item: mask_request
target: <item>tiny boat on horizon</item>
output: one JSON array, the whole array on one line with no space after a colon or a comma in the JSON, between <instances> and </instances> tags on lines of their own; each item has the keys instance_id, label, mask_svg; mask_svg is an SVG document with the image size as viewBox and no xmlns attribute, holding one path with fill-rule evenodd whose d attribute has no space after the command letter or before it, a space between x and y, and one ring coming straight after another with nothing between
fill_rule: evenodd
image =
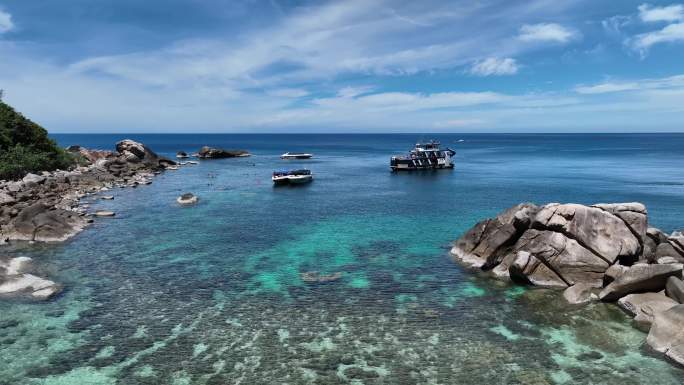
<instances>
[{"instance_id":1,"label":"tiny boat on horizon","mask_svg":"<svg viewBox=\"0 0 684 385\"><path fill-rule=\"evenodd\" d=\"M309 159L313 157L313 154L307 153L301 153L287 152L281 155L281 159Z\"/></svg>"},{"instance_id":2,"label":"tiny boat on horizon","mask_svg":"<svg viewBox=\"0 0 684 385\"><path fill-rule=\"evenodd\" d=\"M313 180L313 175L310 170L306 169L300 169L298 170L290 170L274 171L272 175L272 180L275 185L295 184L302 184L310 182Z\"/></svg>"}]
</instances>

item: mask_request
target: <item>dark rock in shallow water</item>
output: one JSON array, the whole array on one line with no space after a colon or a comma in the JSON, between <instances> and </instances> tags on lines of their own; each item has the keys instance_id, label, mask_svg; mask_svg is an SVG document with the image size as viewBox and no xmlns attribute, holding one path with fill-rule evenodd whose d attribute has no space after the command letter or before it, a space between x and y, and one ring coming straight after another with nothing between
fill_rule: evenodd
<instances>
[{"instance_id":1,"label":"dark rock in shallow water","mask_svg":"<svg viewBox=\"0 0 684 385\"><path fill-rule=\"evenodd\" d=\"M10 234L12 239L22 240L51 242L52 241L63 241L81 231L87 224L85 220L75 212L51 207L42 202L38 202L20 211L14 222L14 232Z\"/></svg>"},{"instance_id":2,"label":"dark rock in shallow water","mask_svg":"<svg viewBox=\"0 0 684 385\"><path fill-rule=\"evenodd\" d=\"M499 263L503 255L499 252L502 247L513 244L524 231L528 228L532 218L538 209L535 205L527 203L515 206L501 213L494 218L485 220L477 224L463 236L459 239L451 250L451 254L458 260L471 267L482 268L492 267Z\"/></svg>"},{"instance_id":3,"label":"dark rock in shallow water","mask_svg":"<svg viewBox=\"0 0 684 385\"><path fill-rule=\"evenodd\" d=\"M338 280L342 277L342 273L338 272L333 273L328 275L323 275L316 271L306 272L300 273L300 279L307 283L324 283L333 282Z\"/></svg>"},{"instance_id":4,"label":"dark rock in shallow water","mask_svg":"<svg viewBox=\"0 0 684 385\"><path fill-rule=\"evenodd\" d=\"M249 156L250 155L247 151L243 150L226 150L218 148L213 148L205 146L200 149L198 153L198 157L204 159L211 159L228 158Z\"/></svg>"},{"instance_id":5,"label":"dark rock in shallow water","mask_svg":"<svg viewBox=\"0 0 684 385\"><path fill-rule=\"evenodd\" d=\"M669 264L665 265L643 264L637 264L632 266L623 274L617 279L604 288L599 295L600 299L606 301L614 301L627 294L651 291L659 291L665 288L666 282L669 277L673 276L682 278L682 264Z\"/></svg>"},{"instance_id":6,"label":"dark rock in shallow water","mask_svg":"<svg viewBox=\"0 0 684 385\"><path fill-rule=\"evenodd\" d=\"M648 292L650 293L630 294L622 298L618 301L618 305L630 315L634 317L634 321L637 327L641 330L647 332L650 328L656 314L669 309L678 303L663 294Z\"/></svg>"},{"instance_id":7,"label":"dark rock in shallow water","mask_svg":"<svg viewBox=\"0 0 684 385\"><path fill-rule=\"evenodd\" d=\"M647 338L648 345L656 351L665 354L665 356L684 366L684 303L673 307L663 312L656 314L651 328Z\"/></svg>"},{"instance_id":8,"label":"dark rock in shallow water","mask_svg":"<svg viewBox=\"0 0 684 385\"><path fill-rule=\"evenodd\" d=\"M666 295L679 303L684 303L684 281L677 277L671 276L673 277L669 277L666 283Z\"/></svg>"},{"instance_id":9,"label":"dark rock in shallow water","mask_svg":"<svg viewBox=\"0 0 684 385\"><path fill-rule=\"evenodd\" d=\"M18 326L19 324L19 322L17 320L11 319L10 320L6 320L0 321L0 329L12 328Z\"/></svg>"}]
</instances>

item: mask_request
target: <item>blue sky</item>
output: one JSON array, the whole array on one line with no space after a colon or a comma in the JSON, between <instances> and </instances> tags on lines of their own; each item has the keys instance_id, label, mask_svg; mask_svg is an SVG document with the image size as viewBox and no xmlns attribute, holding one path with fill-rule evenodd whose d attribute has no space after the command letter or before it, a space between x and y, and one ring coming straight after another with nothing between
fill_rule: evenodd
<instances>
[{"instance_id":1,"label":"blue sky","mask_svg":"<svg viewBox=\"0 0 684 385\"><path fill-rule=\"evenodd\" d=\"M5 100L54 132L633 132L684 131L684 3L593 0L371 1L141 0L0 0L0 88L5 89Z\"/></svg>"}]
</instances>

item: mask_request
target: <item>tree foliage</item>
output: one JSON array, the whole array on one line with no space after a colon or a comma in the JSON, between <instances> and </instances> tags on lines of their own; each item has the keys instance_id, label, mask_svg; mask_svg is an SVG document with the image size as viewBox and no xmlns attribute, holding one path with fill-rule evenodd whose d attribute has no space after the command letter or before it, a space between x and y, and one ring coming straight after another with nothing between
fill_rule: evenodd
<instances>
[{"instance_id":1,"label":"tree foliage","mask_svg":"<svg viewBox=\"0 0 684 385\"><path fill-rule=\"evenodd\" d=\"M74 159L64 150L59 147L54 140L49 138L46 130L39 125L26 118L4 102L0 101L0 179L19 179L29 172L50 171L57 169L67 169L74 163Z\"/></svg>"}]
</instances>

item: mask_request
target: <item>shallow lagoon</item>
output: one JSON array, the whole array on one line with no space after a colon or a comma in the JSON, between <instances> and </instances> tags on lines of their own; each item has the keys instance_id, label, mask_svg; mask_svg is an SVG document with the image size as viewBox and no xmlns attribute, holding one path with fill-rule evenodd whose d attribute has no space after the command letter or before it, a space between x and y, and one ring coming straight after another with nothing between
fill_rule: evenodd
<instances>
[{"instance_id":1,"label":"shallow lagoon","mask_svg":"<svg viewBox=\"0 0 684 385\"><path fill-rule=\"evenodd\" d=\"M629 384L678 384L684 381L684 371L652 356L641 346L646 336L630 326L630 320L615 306L600 304L568 309L557 293L511 286L475 275L450 262L448 244L477 221L521 201L590 203L638 200L647 204L653 225L670 232L684 223L684 177L681 173L683 135L594 135L443 135L438 138L457 151L457 170L394 175L387 169L389 155L410 149L417 135L287 135L132 136L169 157L178 150L193 151L203 144L250 149L254 157L207 161L159 176L152 185L114 191L115 201L94 201L94 207L114 209L117 218L97 220L92 228L63 245L19 247L11 251L44 261L48 273L68 286L64 294L48 303L1 302L0 310L0 384L106 384L347 383L572 384L576 383ZM269 181L271 170L307 165L317 176L311 186L274 188ZM61 143L107 148L123 136L76 136L57 136ZM300 272L342 273L339 281L314 286L301 281ZM200 196L200 204L189 209L176 206L175 197L188 190ZM286 151L310 151L317 156L313 161L284 161L277 156Z\"/></svg>"}]
</instances>

